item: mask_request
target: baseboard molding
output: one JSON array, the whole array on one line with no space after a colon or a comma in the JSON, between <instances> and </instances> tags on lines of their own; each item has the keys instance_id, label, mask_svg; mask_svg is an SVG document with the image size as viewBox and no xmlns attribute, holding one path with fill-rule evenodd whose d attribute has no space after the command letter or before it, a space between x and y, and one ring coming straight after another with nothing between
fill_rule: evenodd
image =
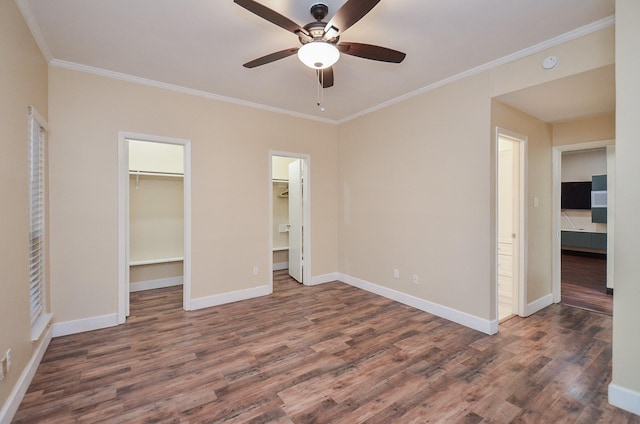
<instances>
[{"instance_id":1,"label":"baseboard molding","mask_svg":"<svg viewBox=\"0 0 640 424\"><path fill-rule=\"evenodd\" d=\"M51 340L53 331L51 326L45 332L42 341L33 353L32 356L2 408L0 411L0 424L9 424L15 415L24 397Z\"/></svg>"},{"instance_id":2,"label":"baseboard molding","mask_svg":"<svg viewBox=\"0 0 640 424\"><path fill-rule=\"evenodd\" d=\"M553 304L553 294L549 294L542 297L526 305L523 316L527 317Z\"/></svg>"},{"instance_id":3,"label":"baseboard molding","mask_svg":"<svg viewBox=\"0 0 640 424\"><path fill-rule=\"evenodd\" d=\"M285 270L288 269L289 265L288 262L281 262L279 263L273 263L273 271Z\"/></svg>"},{"instance_id":4,"label":"baseboard molding","mask_svg":"<svg viewBox=\"0 0 640 424\"><path fill-rule=\"evenodd\" d=\"M134 292L155 289L183 285L183 276L179 276L175 277L171 277L159 279L151 280L147 280L138 282L130 283L130 292Z\"/></svg>"},{"instance_id":5,"label":"baseboard molding","mask_svg":"<svg viewBox=\"0 0 640 424\"><path fill-rule=\"evenodd\" d=\"M53 337L57 337L89 331L105 328L116 326L118 325L118 315L116 312L115 314L111 314L70 321L54 323L52 327L53 331Z\"/></svg>"},{"instance_id":6,"label":"baseboard molding","mask_svg":"<svg viewBox=\"0 0 640 424\"><path fill-rule=\"evenodd\" d=\"M610 404L617 407L633 413L640 416L640 392L625 388L616 384L610 383L608 387L608 400Z\"/></svg>"},{"instance_id":7,"label":"baseboard molding","mask_svg":"<svg viewBox=\"0 0 640 424\"><path fill-rule=\"evenodd\" d=\"M386 287L344 274L339 274L339 280L351 285L418 309L446 319L487 334L495 334L498 329L498 324L497 320L492 321L468 314L464 312L438 304Z\"/></svg>"},{"instance_id":8,"label":"baseboard molding","mask_svg":"<svg viewBox=\"0 0 640 424\"><path fill-rule=\"evenodd\" d=\"M192 299L191 302L191 311L234 302L268 295L272 293L272 287L269 285L253 288L204 297Z\"/></svg>"},{"instance_id":9,"label":"baseboard molding","mask_svg":"<svg viewBox=\"0 0 640 424\"><path fill-rule=\"evenodd\" d=\"M311 281L309 284L304 284L310 286L322 284L335 281L340 280L340 274L338 273L330 273L321 275L317 276L312 276Z\"/></svg>"}]
</instances>

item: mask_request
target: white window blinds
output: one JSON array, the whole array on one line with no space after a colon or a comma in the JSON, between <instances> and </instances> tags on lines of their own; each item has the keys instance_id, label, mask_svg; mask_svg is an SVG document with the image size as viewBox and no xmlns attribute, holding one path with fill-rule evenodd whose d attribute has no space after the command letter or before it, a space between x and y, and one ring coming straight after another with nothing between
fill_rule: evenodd
<instances>
[{"instance_id":1,"label":"white window blinds","mask_svg":"<svg viewBox=\"0 0 640 424\"><path fill-rule=\"evenodd\" d=\"M29 106L29 216L30 220L29 243L29 279L30 301L30 313L32 330L38 323L44 312L45 298L45 266L46 262L45 235L45 214L46 210L45 199L45 131L44 122L33 108Z\"/></svg>"}]
</instances>

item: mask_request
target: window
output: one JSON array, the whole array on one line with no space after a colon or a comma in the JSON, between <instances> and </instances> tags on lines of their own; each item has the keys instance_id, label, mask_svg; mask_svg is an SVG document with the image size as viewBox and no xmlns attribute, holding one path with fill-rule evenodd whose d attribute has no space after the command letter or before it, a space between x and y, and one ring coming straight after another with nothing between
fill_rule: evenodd
<instances>
[{"instance_id":1,"label":"window","mask_svg":"<svg viewBox=\"0 0 640 424\"><path fill-rule=\"evenodd\" d=\"M45 304L46 248L45 244L46 238L45 219L46 215L45 192L45 147L46 125L44 121L33 107L29 107L29 219L30 223L29 238L29 273L30 311L32 334L32 339L37 341L49 322L50 314L45 314Z\"/></svg>"}]
</instances>

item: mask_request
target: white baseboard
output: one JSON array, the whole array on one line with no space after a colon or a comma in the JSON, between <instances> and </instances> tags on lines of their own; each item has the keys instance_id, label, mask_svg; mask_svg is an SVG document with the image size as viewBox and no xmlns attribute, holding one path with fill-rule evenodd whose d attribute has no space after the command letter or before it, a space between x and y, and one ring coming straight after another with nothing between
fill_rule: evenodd
<instances>
[{"instance_id":1,"label":"white baseboard","mask_svg":"<svg viewBox=\"0 0 640 424\"><path fill-rule=\"evenodd\" d=\"M23 371L5 403L0 411L0 424L9 424L12 420L20 405L35 374L45 352L52 338L53 331L50 326L45 332L42 341L33 353L31 358L27 365Z\"/></svg>"},{"instance_id":2,"label":"white baseboard","mask_svg":"<svg viewBox=\"0 0 640 424\"><path fill-rule=\"evenodd\" d=\"M611 383L608 385L608 400L610 404L617 407L633 413L640 416L640 392L636 391Z\"/></svg>"},{"instance_id":3,"label":"white baseboard","mask_svg":"<svg viewBox=\"0 0 640 424\"><path fill-rule=\"evenodd\" d=\"M553 304L553 294L549 294L538 299L530 303L525 306L524 314L523 315L527 317Z\"/></svg>"},{"instance_id":4,"label":"white baseboard","mask_svg":"<svg viewBox=\"0 0 640 424\"><path fill-rule=\"evenodd\" d=\"M339 280L351 285L418 309L446 319L487 334L495 334L498 329L498 325L497 321L491 321L475 316L438 304L389 288L344 274L339 274Z\"/></svg>"},{"instance_id":5,"label":"white baseboard","mask_svg":"<svg viewBox=\"0 0 640 424\"><path fill-rule=\"evenodd\" d=\"M253 288L204 297L192 299L191 302L191 310L196 310L229 303L253 298L268 295L272 293L272 287L269 285Z\"/></svg>"},{"instance_id":6,"label":"white baseboard","mask_svg":"<svg viewBox=\"0 0 640 424\"><path fill-rule=\"evenodd\" d=\"M340 280L340 274L338 273L330 273L321 275L317 276L312 276L311 281L309 284L304 284L310 286L322 284L329 282Z\"/></svg>"},{"instance_id":7,"label":"white baseboard","mask_svg":"<svg viewBox=\"0 0 640 424\"><path fill-rule=\"evenodd\" d=\"M130 283L130 292L134 292L175 286L183 285L183 276L176 276L178 277L173 277L151 280L147 280L138 282Z\"/></svg>"},{"instance_id":8,"label":"white baseboard","mask_svg":"<svg viewBox=\"0 0 640 424\"><path fill-rule=\"evenodd\" d=\"M54 323L52 327L53 329L53 337L58 337L88 331L111 327L118 325L118 315L117 313L111 314L70 321Z\"/></svg>"},{"instance_id":9,"label":"white baseboard","mask_svg":"<svg viewBox=\"0 0 640 424\"><path fill-rule=\"evenodd\" d=\"M273 271L285 270L288 269L289 265L289 263L287 262L282 262L278 263L273 263Z\"/></svg>"}]
</instances>

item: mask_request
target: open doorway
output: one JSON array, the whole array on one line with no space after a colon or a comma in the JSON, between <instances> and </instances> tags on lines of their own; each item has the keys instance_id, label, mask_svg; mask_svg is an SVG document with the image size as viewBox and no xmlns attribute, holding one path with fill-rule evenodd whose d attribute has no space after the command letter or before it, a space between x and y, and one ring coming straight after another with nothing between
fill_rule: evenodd
<instances>
[{"instance_id":1,"label":"open doorway","mask_svg":"<svg viewBox=\"0 0 640 424\"><path fill-rule=\"evenodd\" d=\"M499 323L517 315L521 315L524 301L525 264L525 240L526 236L525 225L525 177L526 137L498 127L496 131L497 171L497 265L497 314Z\"/></svg>"},{"instance_id":2,"label":"open doorway","mask_svg":"<svg viewBox=\"0 0 640 424\"><path fill-rule=\"evenodd\" d=\"M288 275L299 283L310 284L310 243L309 202L310 198L309 181L309 161L308 156L281 152L271 152L270 157L270 218L270 234L273 271Z\"/></svg>"},{"instance_id":3,"label":"open doorway","mask_svg":"<svg viewBox=\"0 0 640 424\"><path fill-rule=\"evenodd\" d=\"M119 136L119 226L119 322L123 323L130 314L130 293L172 287L180 288L183 309L190 310L190 142L186 140L121 132Z\"/></svg>"},{"instance_id":4,"label":"open doorway","mask_svg":"<svg viewBox=\"0 0 640 424\"><path fill-rule=\"evenodd\" d=\"M615 148L613 140L600 141L553 147L554 183L554 228L556 236L553 254L553 286L554 302L560 302L569 306L577 307L611 315L613 308L613 245L615 166Z\"/></svg>"}]
</instances>

